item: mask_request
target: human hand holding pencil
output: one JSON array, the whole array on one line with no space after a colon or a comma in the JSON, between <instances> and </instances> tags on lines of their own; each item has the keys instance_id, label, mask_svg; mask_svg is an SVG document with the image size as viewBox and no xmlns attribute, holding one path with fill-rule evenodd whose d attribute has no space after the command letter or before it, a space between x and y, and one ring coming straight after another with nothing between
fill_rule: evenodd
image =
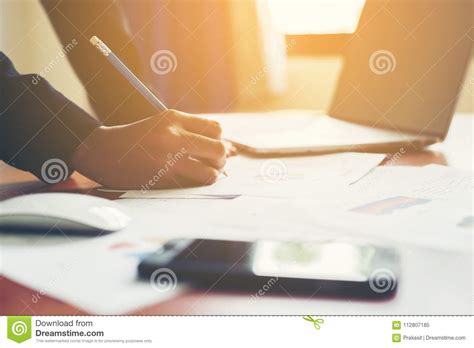
<instances>
[{"instance_id":1,"label":"human hand holding pencil","mask_svg":"<svg viewBox=\"0 0 474 348\"><path fill-rule=\"evenodd\" d=\"M157 110L157 115L131 124L111 127L99 127L79 146L74 157L74 165L78 171L106 186L121 189L139 188L145 186L155 189L196 185L213 184L224 170L227 156L235 152L233 148L226 145L221 139L221 128L217 122L170 109L140 81L100 39L93 37L90 42L101 51L107 59Z\"/></svg>"}]
</instances>

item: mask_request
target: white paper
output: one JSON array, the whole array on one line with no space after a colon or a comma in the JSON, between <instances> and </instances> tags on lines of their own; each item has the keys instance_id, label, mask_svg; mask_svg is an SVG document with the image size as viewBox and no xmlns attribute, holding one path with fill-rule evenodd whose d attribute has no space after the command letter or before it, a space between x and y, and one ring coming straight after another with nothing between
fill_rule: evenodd
<instances>
[{"instance_id":1,"label":"white paper","mask_svg":"<svg viewBox=\"0 0 474 348\"><path fill-rule=\"evenodd\" d=\"M472 212L472 174L439 166L422 167L379 167L358 182L349 186L317 186L311 196L305 194L309 188L305 192L297 191L302 197L267 197L241 196L236 199L227 201L171 200L147 200L125 199L119 200L138 216L143 229L155 220L159 231L174 237L222 238L243 240L264 238L277 239L337 239L346 238L362 240L383 244L401 243L441 249L464 249L472 247L472 232L469 223Z\"/></svg>"},{"instance_id":2,"label":"white paper","mask_svg":"<svg viewBox=\"0 0 474 348\"><path fill-rule=\"evenodd\" d=\"M383 240L444 249L471 250L473 241L473 231L468 222L473 214L473 189L472 173L437 165L421 167L379 167L360 181L351 186L350 190L336 200L327 200L325 205L321 207L321 215L315 220L319 223L333 224L334 229L356 234L369 236ZM299 209L303 211L307 205L303 202L299 202Z\"/></svg>"},{"instance_id":3,"label":"white paper","mask_svg":"<svg viewBox=\"0 0 474 348\"><path fill-rule=\"evenodd\" d=\"M241 195L275 197L298 197L302 195L310 195L320 186L346 186L358 180L379 164L386 156L382 154L348 153L319 156L287 157L282 158L258 159L239 156L229 159L226 168L229 176L220 178L214 185L193 188L162 190L138 190L128 191L120 198L157 198L161 199L184 198L218 198L222 199L236 197Z\"/></svg>"},{"instance_id":4,"label":"white paper","mask_svg":"<svg viewBox=\"0 0 474 348\"><path fill-rule=\"evenodd\" d=\"M20 238L14 244L1 235L2 273L8 278L96 314L123 314L166 299L178 292L179 287L171 292L156 292L149 283L136 280L139 259L127 254L153 251L164 240L181 237L246 240L265 239L290 240L344 240L388 245L403 244L460 252L472 251L473 234L472 173L434 165L423 167L378 167L359 181L350 185L315 185L295 192L302 197L263 197L242 195L231 200L161 199L122 199L117 201L128 208L133 218L132 223L124 231L104 237L94 238L54 245L35 244ZM122 244L131 244L131 249L116 247Z\"/></svg>"},{"instance_id":5,"label":"white paper","mask_svg":"<svg viewBox=\"0 0 474 348\"><path fill-rule=\"evenodd\" d=\"M165 300L178 293L178 288L168 291L160 292L153 288L148 281L137 280L137 266L142 256L157 249L162 242L158 239L153 239L138 235L134 236L125 231L102 237L69 240L64 236L62 242L48 245L48 239L55 240L61 237L53 237L47 236L41 239L42 243L32 243L21 237L17 237L15 243L10 238L1 235L2 244L1 248L2 272L4 276L28 287L36 289L31 299L23 299L27 301L40 301L43 296L50 296L66 302L93 314L123 314Z\"/></svg>"}]
</instances>

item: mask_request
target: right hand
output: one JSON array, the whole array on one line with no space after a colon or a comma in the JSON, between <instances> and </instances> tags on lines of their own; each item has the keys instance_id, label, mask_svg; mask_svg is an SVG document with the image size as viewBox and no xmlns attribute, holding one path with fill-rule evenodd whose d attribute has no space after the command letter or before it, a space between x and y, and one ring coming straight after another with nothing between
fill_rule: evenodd
<instances>
[{"instance_id":1,"label":"right hand","mask_svg":"<svg viewBox=\"0 0 474 348\"><path fill-rule=\"evenodd\" d=\"M172 110L168 110L157 116L152 117L130 124L111 127L98 127L78 148L74 156L73 163L77 171L99 183L111 188L124 189L153 189L182 187L211 184L215 182L222 171L226 162L226 147L220 139L221 135L220 123Z\"/></svg>"}]
</instances>

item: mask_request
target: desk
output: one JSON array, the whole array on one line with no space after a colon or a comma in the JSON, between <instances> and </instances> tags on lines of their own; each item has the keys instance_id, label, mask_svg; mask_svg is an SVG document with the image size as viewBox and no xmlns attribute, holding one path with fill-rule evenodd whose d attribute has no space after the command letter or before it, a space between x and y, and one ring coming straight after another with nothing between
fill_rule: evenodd
<instances>
[{"instance_id":1,"label":"desk","mask_svg":"<svg viewBox=\"0 0 474 348\"><path fill-rule=\"evenodd\" d=\"M414 248L401 250L401 256L403 273L397 295L393 299L380 302L346 299L329 299L316 295L312 297L293 297L285 295L266 295L254 301L248 293L203 292L194 290L190 290L170 300L130 313L137 315L186 314L305 314L309 313L334 314L473 314L473 264L472 251L463 254ZM448 138L444 143L433 145L425 151L404 155L396 165L423 165L434 163L447 165L466 170L473 170L473 142L474 116L465 114L455 116ZM0 276L0 315L70 315L87 314L67 304L47 296L34 304L30 300L35 291ZM104 195L94 190L96 184L76 173L66 182L53 186L45 186L29 174L4 165L0 162L0 198L4 199L15 195L43 191L78 191L91 194Z\"/></svg>"}]
</instances>

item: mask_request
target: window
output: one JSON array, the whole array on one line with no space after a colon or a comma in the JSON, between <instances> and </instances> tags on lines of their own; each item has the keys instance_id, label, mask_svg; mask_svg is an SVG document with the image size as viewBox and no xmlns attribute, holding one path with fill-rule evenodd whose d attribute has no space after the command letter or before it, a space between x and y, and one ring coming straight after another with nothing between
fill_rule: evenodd
<instances>
[{"instance_id":1,"label":"window","mask_svg":"<svg viewBox=\"0 0 474 348\"><path fill-rule=\"evenodd\" d=\"M267 0L272 18L278 30L286 34L298 35L305 34L330 34L353 33L356 28L365 0Z\"/></svg>"}]
</instances>

